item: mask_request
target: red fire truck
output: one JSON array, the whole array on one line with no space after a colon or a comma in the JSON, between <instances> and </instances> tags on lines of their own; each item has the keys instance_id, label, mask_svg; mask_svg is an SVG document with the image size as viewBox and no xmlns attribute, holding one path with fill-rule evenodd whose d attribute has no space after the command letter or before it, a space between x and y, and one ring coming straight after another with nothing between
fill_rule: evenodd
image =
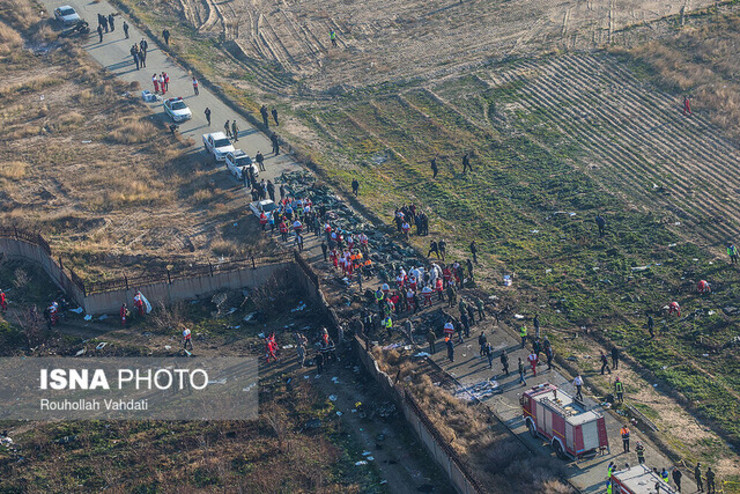
<instances>
[{"instance_id":1,"label":"red fire truck","mask_svg":"<svg viewBox=\"0 0 740 494\"><path fill-rule=\"evenodd\" d=\"M596 410L588 410L580 403L551 383L543 383L524 392L520 399L526 424L533 437L543 437L548 440L559 457L578 459L584 456L594 455L598 452L608 449L608 441L604 415Z\"/></svg>"},{"instance_id":2,"label":"red fire truck","mask_svg":"<svg viewBox=\"0 0 740 494\"><path fill-rule=\"evenodd\" d=\"M652 471L644 465L638 464L638 465L616 472L612 473L612 480L613 484L612 489L612 494L676 494L677 491L672 488L668 483L662 480L658 474Z\"/></svg>"}]
</instances>

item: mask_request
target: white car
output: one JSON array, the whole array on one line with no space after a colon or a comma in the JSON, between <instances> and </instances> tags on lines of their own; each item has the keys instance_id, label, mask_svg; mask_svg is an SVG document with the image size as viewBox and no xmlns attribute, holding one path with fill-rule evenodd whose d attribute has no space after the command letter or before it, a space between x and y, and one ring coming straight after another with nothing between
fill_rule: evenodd
<instances>
[{"instance_id":1,"label":"white car","mask_svg":"<svg viewBox=\"0 0 740 494\"><path fill-rule=\"evenodd\" d=\"M273 213L277 208L277 205L271 200L267 199L265 200L251 202L249 206L254 215L259 218L260 214L263 212L267 215L268 221Z\"/></svg>"},{"instance_id":2,"label":"white car","mask_svg":"<svg viewBox=\"0 0 740 494\"><path fill-rule=\"evenodd\" d=\"M204 134L202 136L205 149L207 153L212 154L217 161L224 161L227 153L234 152L235 149L231 142L223 132L214 132L216 133Z\"/></svg>"},{"instance_id":3,"label":"white car","mask_svg":"<svg viewBox=\"0 0 740 494\"><path fill-rule=\"evenodd\" d=\"M178 123L192 118L192 113L185 103L182 97L178 97L174 98L169 98L164 101L163 106L166 113L171 117L174 122Z\"/></svg>"},{"instance_id":4,"label":"white car","mask_svg":"<svg viewBox=\"0 0 740 494\"><path fill-rule=\"evenodd\" d=\"M67 6L58 7L54 11L54 15L55 19L65 25L70 25L75 24L82 19L81 18L72 7L67 5Z\"/></svg>"},{"instance_id":5,"label":"white car","mask_svg":"<svg viewBox=\"0 0 740 494\"><path fill-rule=\"evenodd\" d=\"M236 149L235 151L227 153L225 157L225 162L228 169L236 179L243 180L242 171L245 167L251 168L253 177L259 177L259 170L255 163L254 164L250 156L240 149Z\"/></svg>"}]
</instances>

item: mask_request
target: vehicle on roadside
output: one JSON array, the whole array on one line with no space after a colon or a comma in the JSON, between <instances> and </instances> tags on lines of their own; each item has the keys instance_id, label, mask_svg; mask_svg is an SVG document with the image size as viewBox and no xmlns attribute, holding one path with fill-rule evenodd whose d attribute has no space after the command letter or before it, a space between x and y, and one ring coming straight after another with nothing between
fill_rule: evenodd
<instances>
[{"instance_id":1,"label":"vehicle on roadside","mask_svg":"<svg viewBox=\"0 0 740 494\"><path fill-rule=\"evenodd\" d=\"M67 5L59 7L54 10L54 15L55 19L65 25L72 25L77 23L82 20L73 7Z\"/></svg>"},{"instance_id":2,"label":"vehicle on roadside","mask_svg":"<svg viewBox=\"0 0 740 494\"><path fill-rule=\"evenodd\" d=\"M612 473L612 494L675 494L678 492L668 483L662 480L659 475L643 464L638 465L618 471Z\"/></svg>"},{"instance_id":3,"label":"vehicle on roadside","mask_svg":"<svg viewBox=\"0 0 740 494\"><path fill-rule=\"evenodd\" d=\"M534 438L541 437L547 440L559 458L578 458L591 456L608 449L608 440L604 415L596 410L589 409L553 384L543 383L524 392L520 398L525 424Z\"/></svg>"},{"instance_id":4,"label":"vehicle on roadside","mask_svg":"<svg viewBox=\"0 0 740 494\"><path fill-rule=\"evenodd\" d=\"M259 218L261 213L264 212L269 220L274 212L277 210L277 205L271 200L267 199L265 200L255 201L250 203L249 207L253 214Z\"/></svg>"},{"instance_id":5,"label":"vehicle on roadside","mask_svg":"<svg viewBox=\"0 0 740 494\"><path fill-rule=\"evenodd\" d=\"M223 132L214 132L216 133L203 134L202 137L205 149L207 153L213 155L216 161L224 161L228 153L236 151L231 142Z\"/></svg>"},{"instance_id":6,"label":"vehicle on roadside","mask_svg":"<svg viewBox=\"0 0 740 494\"><path fill-rule=\"evenodd\" d=\"M165 111L175 123L179 123L192 118L192 113L184 101L182 97L172 97L164 100L163 105Z\"/></svg>"},{"instance_id":7,"label":"vehicle on roadside","mask_svg":"<svg viewBox=\"0 0 740 494\"><path fill-rule=\"evenodd\" d=\"M226 167L233 176L240 181L243 180L242 171L245 167L251 168L253 176L255 178L259 176L259 169L248 154L240 149L236 149L232 152L226 153L225 158Z\"/></svg>"}]
</instances>

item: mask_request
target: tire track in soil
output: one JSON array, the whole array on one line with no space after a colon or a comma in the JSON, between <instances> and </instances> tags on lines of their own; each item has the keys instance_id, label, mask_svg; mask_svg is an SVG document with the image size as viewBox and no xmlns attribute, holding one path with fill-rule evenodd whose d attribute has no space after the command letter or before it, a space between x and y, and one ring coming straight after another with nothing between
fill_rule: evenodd
<instances>
[{"instance_id":1,"label":"tire track in soil","mask_svg":"<svg viewBox=\"0 0 740 494\"><path fill-rule=\"evenodd\" d=\"M672 97L636 80L632 74L610 61L587 56L568 56L544 62L524 61L506 72L500 72L490 81L480 78L492 88L514 81L524 82L523 87L513 91L522 97L520 103L564 134L576 139L582 147L614 168L600 167L597 176L629 187L633 203L635 196L649 204L657 203L669 210L676 211L675 206L679 206L683 221L702 226L703 232L696 232L709 244L719 245L727 238L738 234L737 205L732 193L740 188L740 177L734 165L740 156L737 148L719 135L719 131L696 115L673 124L680 116L678 106ZM647 192L646 179L653 183L666 184L666 177L673 177L670 198ZM719 192L719 197L697 191L695 182ZM730 219L723 226L715 223Z\"/></svg>"}]
</instances>

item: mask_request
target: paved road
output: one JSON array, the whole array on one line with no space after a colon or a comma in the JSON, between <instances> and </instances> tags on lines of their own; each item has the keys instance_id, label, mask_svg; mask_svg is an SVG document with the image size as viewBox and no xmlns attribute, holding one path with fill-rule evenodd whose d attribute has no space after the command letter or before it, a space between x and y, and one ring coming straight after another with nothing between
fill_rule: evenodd
<instances>
[{"instance_id":1,"label":"paved road","mask_svg":"<svg viewBox=\"0 0 740 494\"><path fill-rule=\"evenodd\" d=\"M40 0L49 13L61 5L71 5L82 17L90 23L91 34L87 40L82 40L83 46L95 60L112 73L127 82L138 81L143 89L153 91L152 74L166 72L170 77L170 89L166 96L182 96L193 113L193 118L180 126L180 132L195 139L196 147L202 147L201 135L209 131L204 114L205 107L209 107L212 112L212 124L210 131L223 131L224 121L236 119L240 130L239 139L235 146L242 149L253 158L259 150L265 155L267 171L260 174L260 178L273 179L284 171L298 169L299 165L288 155L282 154L276 157L271 153L272 147L270 140L263 134L243 120L240 116L204 87L200 85L200 94L195 97L192 86L192 75L176 63L150 39L134 27L129 19L129 39L125 39L122 24L125 17L106 1L96 3L79 0L66 0L62 1ZM147 67L137 71L129 51L133 43L140 41L147 38L148 46ZM97 26L97 13L106 15L115 13L115 31L105 34L102 43L98 43L98 35L94 30ZM148 104L152 110L165 118L161 102Z\"/></svg>"}]
</instances>

